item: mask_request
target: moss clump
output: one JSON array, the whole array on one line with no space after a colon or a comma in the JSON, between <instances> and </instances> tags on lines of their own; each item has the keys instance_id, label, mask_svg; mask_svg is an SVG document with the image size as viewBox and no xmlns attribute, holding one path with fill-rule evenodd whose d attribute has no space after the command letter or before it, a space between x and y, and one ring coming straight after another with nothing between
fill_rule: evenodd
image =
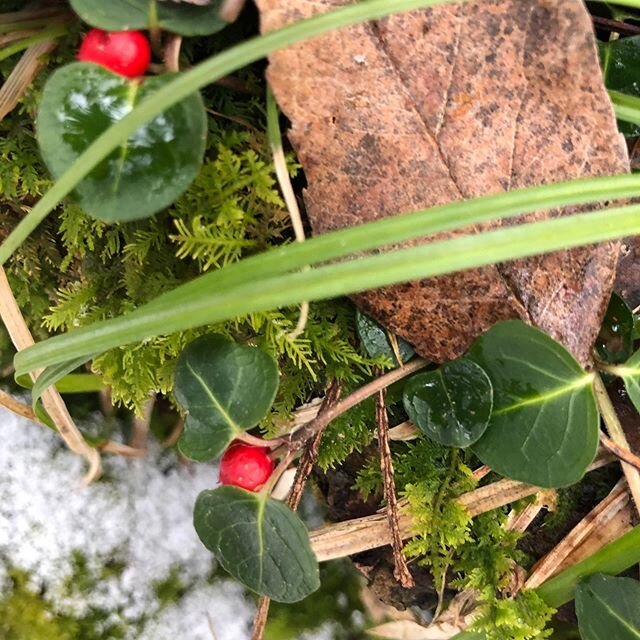
<instances>
[{"instance_id":1,"label":"moss clump","mask_svg":"<svg viewBox=\"0 0 640 640\"><path fill-rule=\"evenodd\" d=\"M110 612L94 609L84 616L77 618L57 612L40 594L33 591L29 586L29 575L16 569L10 569L8 573L9 577L9 587L6 591L7 595L0 600L0 636L5 640L116 640L126 637L124 626L112 623Z\"/></svg>"}]
</instances>

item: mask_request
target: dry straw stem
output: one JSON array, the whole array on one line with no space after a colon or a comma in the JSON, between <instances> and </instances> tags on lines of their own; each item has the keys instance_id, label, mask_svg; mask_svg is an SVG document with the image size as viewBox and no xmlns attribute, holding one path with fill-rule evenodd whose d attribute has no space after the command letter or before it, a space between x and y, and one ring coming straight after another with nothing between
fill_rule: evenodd
<instances>
[{"instance_id":1,"label":"dry straw stem","mask_svg":"<svg viewBox=\"0 0 640 640\"><path fill-rule=\"evenodd\" d=\"M327 526L311 532L310 537L312 548L320 562L353 555L365 551L391 544L392 539L385 513L376 514ZM540 492L542 488L516 481L504 479L460 496L457 501L467 509L468 513L473 517L511 503ZM407 501L400 501L399 525L403 538L412 536L412 519L405 509ZM606 452L601 452L590 467L589 471L599 468L611 462L613 458Z\"/></svg>"},{"instance_id":2,"label":"dry straw stem","mask_svg":"<svg viewBox=\"0 0 640 640\"><path fill-rule=\"evenodd\" d=\"M88 445L71 417L61 396L54 387L50 387L43 393L42 400L44 406L60 434L69 448L86 459L89 465L89 469L83 481L87 484L98 478L102 472L101 460L98 451ZM55 47L55 41L49 40L37 43L26 50L0 90L0 120L4 118L18 103L30 85L42 63L42 58ZM5 274L4 269L0 268L0 315L17 350L21 350L33 345L34 341L14 297ZM31 378L35 381L41 371L33 373Z\"/></svg>"},{"instance_id":3,"label":"dry straw stem","mask_svg":"<svg viewBox=\"0 0 640 640\"><path fill-rule=\"evenodd\" d=\"M605 425L610 437L614 444L621 449L630 452L630 448L623 429L604 384L600 375L596 373L594 379L594 388L598 405ZM640 515L640 472L630 464L621 461L623 471L627 481L631 495L635 504L636 509Z\"/></svg>"},{"instance_id":4,"label":"dry straw stem","mask_svg":"<svg viewBox=\"0 0 640 640\"><path fill-rule=\"evenodd\" d=\"M164 64L167 72L179 72L179 61L182 42L182 36L175 34L169 34L164 47Z\"/></svg>"},{"instance_id":5,"label":"dry straw stem","mask_svg":"<svg viewBox=\"0 0 640 640\"><path fill-rule=\"evenodd\" d=\"M98 478L102 472L102 467L99 452L88 445L71 417L61 396L54 386L50 386L43 392L42 401L45 409L68 447L74 452L84 457L89 465L89 469L83 481L86 485ZM34 341L14 297L8 282L4 269L0 268L0 315L16 349L21 350L33 345ZM38 370L30 376L35 381L42 370Z\"/></svg>"},{"instance_id":6,"label":"dry straw stem","mask_svg":"<svg viewBox=\"0 0 640 640\"><path fill-rule=\"evenodd\" d=\"M14 109L32 82L37 72L42 65L44 57L55 48L55 40L46 40L35 44L27 49L6 80L0 89L0 120L2 120L8 113Z\"/></svg>"},{"instance_id":7,"label":"dry straw stem","mask_svg":"<svg viewBox=\"0 0 640 640\"><path fill-rule=\"evenodd\" d=\"M273 129L270 136L272 157L276 175L285 204L290 217L296 241L304 242L306 238L302 218L290 177L283 148L282 137L279 128L277 106L272 102L272 107L275 111L270 118L270 125ZM304 332L309 314L309 302L302 302L299 318L295 328L287 337L292 341L298 338ZM268 100L273 101L273 97L269 94Z\"/></svg>"},{"instance_id":8,"label":"dry straw stem","mask_svg":"<svg viewBox=\"0 0 640 640\"><path fill-rule=\"evenodd\" d=\"M536 588L565 568L574 564L584 557L592 554L606 544L632 529L631 519L633 515L628 488L625 481L621 480L604 500L600 503L580 522L573 529L558 545L535 565L528 579L525 584L525 588Z\"/></svg>"},{"instance_id":9,"label":"dry straw stem","mask_svg":"<svg viewBox=\"0 0 640 640\"><path fill-rule=\"evenodd\" d=\"M143 411L141 416L135 416L133 422L133 434L131 440L131 447L138 450L146 450L148 436L150 428L152 416L155 404L155 396L151 396L145 403L143 407Z\"/></svg>"},{"instance_id":10,"label":"dry straw stem","mask_svg":"<svg viewBox=\"0 0 640 640\"><path fill-rule=\"evenodd\" d=\"M549 508L549 505L554 504L558 498L555 490L545 490L538 493L534 502L528 505L521 512L512 511L509 516L505 524L507 529L513 531L524 532L533 522L543 508Z\"/></svg>"},{"instance_id":11,"label":"dry straw stem","mask_svg":"<svg viewBox=\"0 0 640 640\"><path fill-rule=\"evenodd\" d=\"M38 422L38 419L31 408L31 407L17 400L12 396L4 391L0 390L0 405L7 409L13 413L34 422Z\"/></svg>"}]
</instances>

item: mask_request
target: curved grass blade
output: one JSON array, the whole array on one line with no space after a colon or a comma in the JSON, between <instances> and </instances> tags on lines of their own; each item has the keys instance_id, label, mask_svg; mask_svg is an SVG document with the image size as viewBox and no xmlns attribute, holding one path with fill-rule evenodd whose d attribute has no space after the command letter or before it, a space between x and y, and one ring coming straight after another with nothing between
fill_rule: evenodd
<instances>
[{"instance_id":1,"label":"curved grass blade","mask_svg":"<svg viewBox=\"0 0 640 640\"><path fill-rule=\"evenodd\" d=\"M126 116L99 136L60 178L31 211L17 226L0 247L0 265L4 264L25 239L51 211L66 196L102 161L142 125L201 88L254 62L279 49L338 28L400 12L426 7L452 3L457 0L367 0L310 18L235 46L178 75L175 79L146 98Z\"/></svg>"},{"instance_id":2,"label":"curved grass blade","mask_svg":"<svg viewBox=\"0 0 640 640\"><path fill-rule=\"evenodd\" d=\"M218 280L207 275L161 296L155 301L124 316L96 323L47 340L18 353L14 359L18 373L26 373L36 368L58 364L72 358L90 358L97 350L102 351L124 344L193 327L219 322L249 313L297 304L305 300L325 299L400 282L434 276L484 265L640 233L640 204L626 207L526 224L481 234L452 239L310 269L302 272L274 275L257 270L247 272L248 259L238 275L225 280L225 269L218 271ZM291 265L301 267L310 262L308 247L312 250L332 234L287 248ZM280 255L284 250L280 249L266 253Z\"/></svg>"}]
</instances>

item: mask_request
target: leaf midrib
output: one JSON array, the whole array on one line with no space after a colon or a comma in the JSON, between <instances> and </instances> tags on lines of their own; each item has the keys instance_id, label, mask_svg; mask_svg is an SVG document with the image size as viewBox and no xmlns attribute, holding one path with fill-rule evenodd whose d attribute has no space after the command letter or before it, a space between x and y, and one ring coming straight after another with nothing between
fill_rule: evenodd
<instances>
[{"instance_id":1,"label":"leaf midrib","mask_svg":"<svg viewBox=\"0 0 640 640\"><path fill-rule=\"evenodd\" d=\"M632 632L636 636L634 637L640 638L640 631L636 628L630 626L626 619L622 618L609 604L606 600L605 600L597 593L592 589L590 589L592 596L593 594L594 599L598 600L611 615L615 619L621 623L624 627Z\"/></svg>"},{"instance_id":2,"label":"leaf midrib","mask_svg":"<svg viewBox=\"0 0 640 640\"><path fill-rule=\"evenodd\" d=\"M219 412L230 427L236 432L243 431L240 427L231 417L212 392L204 380L193 368L191 364L187 362L186 365L189 370L197 381L199 382L206 394L211 400L215 407Z\"/></svg>"},{"instance_id":3,"label":"leaf midrib","mask_svg":"<svg viewBox=\"0 0 640 640\"><path fill-rule=\"evenodd\" d=\"M524 399L514 404L502 408L494 412L494 416L503 415L515 411L527 406L531 406L548 402L583 388L591 384L594 378L594 374L588 374L573 382L557 388L552 391Z\"/></svg>"}]
</instances>

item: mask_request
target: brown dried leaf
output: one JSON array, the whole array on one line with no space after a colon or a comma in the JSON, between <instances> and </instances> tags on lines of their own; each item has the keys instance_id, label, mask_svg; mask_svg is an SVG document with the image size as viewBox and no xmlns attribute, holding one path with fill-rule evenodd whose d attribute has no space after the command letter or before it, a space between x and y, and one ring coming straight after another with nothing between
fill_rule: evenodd
<instances>
[{"instance_id":1,"label":"brown dried leaf","mask_svg":"<svg viewBox=\"0 0 640 640\"><path fill-rule=\"evenodd\" d=\"M465 198L578 177L628 172L628 157L601 79L590 20L581 0L484 0L397 15L377 22L344 29L271 55L269 77L281 107L292 123L289 135L307 175L306 206L314 231L318 233ZM613 283L618 244L609 243L372 291L354 296L359 305L394 332L413 343L420 354L437 361L452 359L464 351L472 339L502 318L521 318L535 324L563 342L582 362L587 362ZM342 4L345 0L257 0L266 32ZM569 213L556 211L527 216L531 220ZM498 223L466 230L474 232L495 227ZM439 238L455 237L461 233L446 233Z\"/></svg>"}]
</instances>

